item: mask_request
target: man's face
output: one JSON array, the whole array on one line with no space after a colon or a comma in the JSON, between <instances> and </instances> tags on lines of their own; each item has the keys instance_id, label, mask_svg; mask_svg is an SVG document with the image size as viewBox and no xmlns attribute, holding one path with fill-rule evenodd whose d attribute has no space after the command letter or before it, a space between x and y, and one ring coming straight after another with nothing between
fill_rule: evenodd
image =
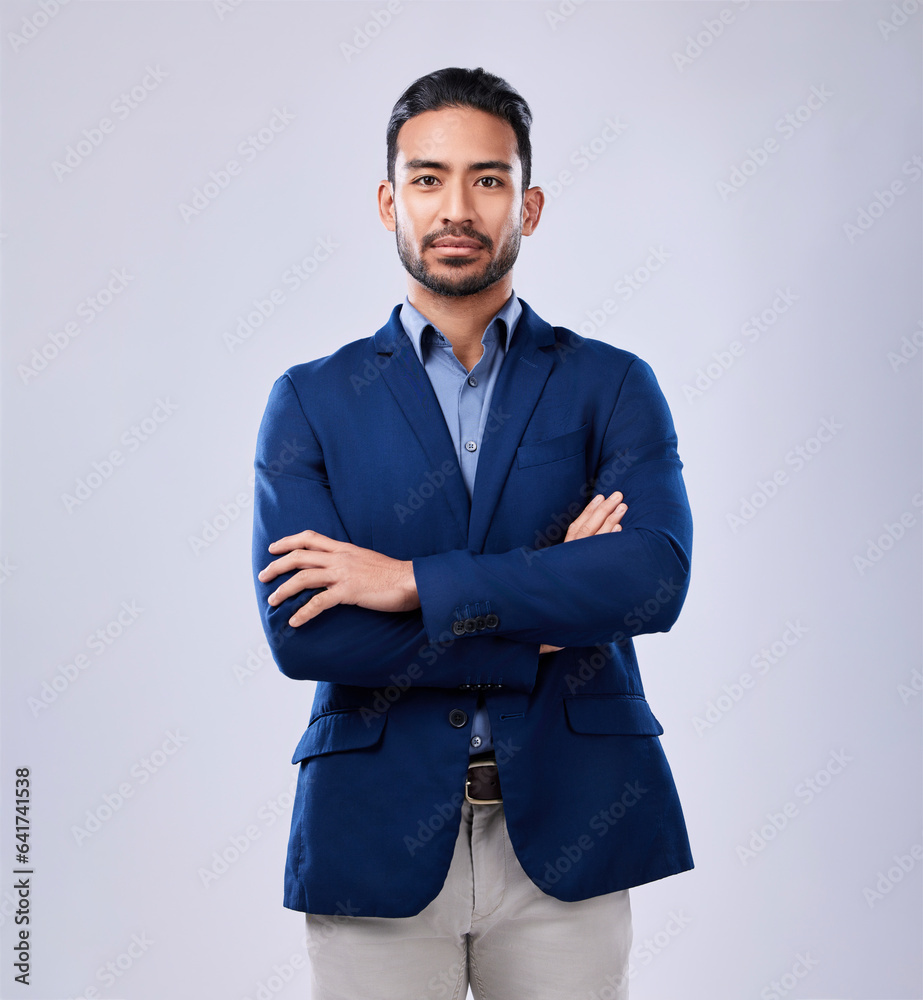
<instances>
[{"instance_id":1,"label":"man's face","mask_svg":"<svg viewBox=\"0 0 923 1000\"><path fill-rule=\"evenodd\" d=\"M393 205L381 217L395 233L399 258L409 274L428 290L443 296L468 296L488 288L511 270L518 256L521 234L530 234L535 222L523 208L522 173L515 134L508 122L473 108L446 108L422 113L405 123L398 134Z\"/></svg>"}]
</instances>

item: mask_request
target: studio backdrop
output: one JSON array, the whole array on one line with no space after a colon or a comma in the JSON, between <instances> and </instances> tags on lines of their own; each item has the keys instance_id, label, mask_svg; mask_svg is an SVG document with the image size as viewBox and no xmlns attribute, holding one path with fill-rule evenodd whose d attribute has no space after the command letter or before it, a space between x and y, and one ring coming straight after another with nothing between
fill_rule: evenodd
<instances>
[{"instance_id":1,"label":"studio backdrop","mask_svg":"<svg viewBox=\"0 0 923 1000\"><path fill-rule=\"evenodd\" d=\"M673 412L695 524L691 591L675 627L636 641L644 681L686 813L696 869L633 890L632 997L638 1000L912 1000L923 996L921 960L921 421L921 68L923 5L917 0L873 2L366 2L5 0L1 9L2 121L3 660L0 873L0 995L8 1000L294 1000L308 995L303 915L281 907L283 867L296 770L288 761L309 717L314 686L280 674L261 633L249 565L255 432L273 380L287 368L374 333L405 295L405 275L375 206L390 108L410 81L441 66L482 66L518 88L534 110L534 179L548 199L539 229L522 243L514 290L548 321L634 352L651 364Z\"/></svg>"}]
</instances>

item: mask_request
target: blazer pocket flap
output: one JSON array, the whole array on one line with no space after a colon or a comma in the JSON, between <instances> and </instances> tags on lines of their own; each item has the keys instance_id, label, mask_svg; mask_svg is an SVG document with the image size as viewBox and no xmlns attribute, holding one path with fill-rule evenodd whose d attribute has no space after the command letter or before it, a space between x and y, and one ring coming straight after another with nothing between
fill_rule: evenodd
<instances>
[{"instance_id":1,"label":"blazer pocket flap","mask_svg":"<svg viewBox=\"0 0 923 1000\"><path fill-rule=\"evenodd\" d=\"M646 700L640 696L611 694L590 695L565 697L565 706L569 724L575 731L585 733L660 736L663 732L663 728L653 714Z\"/></svg>"},{"instance_id":2,"label":"blazer pocket flap","mask_svg":"<svg viewBox=\"0 0 923 1000\"><path fill-rule=\"evenodd\" d=\"M312 721L300 741L291 760L294 764L310 757L342 751L372 747L380 740L386 720L387 714L362 713L358 708L325 713Z\"/></svg>"},{"instance_id":3,"label":"blazer pocket flap","mask_svg":"<svg viewBox=\"0 0 923 1000\"><path fill-rule=\"evenodd\" d=\"M528 467L560 460L585 451L588 424L585 424L575 430L554 438L532 444L520 446L517 450L517 463L519 468Z\"/></svg>"}]
</instances>

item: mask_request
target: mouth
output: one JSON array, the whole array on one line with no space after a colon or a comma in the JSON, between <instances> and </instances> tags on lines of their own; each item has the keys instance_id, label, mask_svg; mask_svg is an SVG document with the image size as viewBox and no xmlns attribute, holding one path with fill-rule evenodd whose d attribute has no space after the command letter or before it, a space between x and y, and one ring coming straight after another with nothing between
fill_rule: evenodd
<instances>
[{"instance_id":1,"label":"mouth","mask_svg":"<svg viewBox=\"0 0 923 1000\"><path fill-rule=\"evenodd\" d=\"M433 243L431 249L437 250L441 255L448 256L467 256L475 254L483 249L483 245L471 239L461 238L443 238Z\"/></svg>"}]
</instances>

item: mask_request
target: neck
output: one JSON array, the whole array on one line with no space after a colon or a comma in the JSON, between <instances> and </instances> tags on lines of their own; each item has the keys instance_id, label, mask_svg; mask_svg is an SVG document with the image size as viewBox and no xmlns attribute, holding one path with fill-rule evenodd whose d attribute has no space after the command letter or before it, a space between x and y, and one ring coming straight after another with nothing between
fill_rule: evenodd
<instances>
[{"instance_id":1,"label":"neck","mask_svg":"<svg viewBox=\"0 0 923 1000\"><path fill-rule=\"evenodd\" d=\"M488 323L509 298L512 293L512 274L508 273L501 279L479 293L467 296L443 296L433 292L408 275L408 298L412 305L442 332L452 345L454 353L464 364L473 358L472 365L465 365L470 369L482 353L481 340Z\"/></svg>"}]
</instances>

